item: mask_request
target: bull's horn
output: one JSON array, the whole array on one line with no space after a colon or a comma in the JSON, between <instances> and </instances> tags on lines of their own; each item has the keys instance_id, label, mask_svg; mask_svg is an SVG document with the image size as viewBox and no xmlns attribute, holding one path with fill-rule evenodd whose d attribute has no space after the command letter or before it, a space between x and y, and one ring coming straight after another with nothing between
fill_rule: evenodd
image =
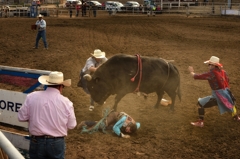
<instances>
[{"instance_id":1,"label":"bull's horn","mask_svg":"<svg viewBox=\"0 0 240 159\"><path fill-rule=\"evenodd\" d=\"M82 77L85 79L89 81L91 81L92 77L90 76L92 75L86 74Z\"/></svg>"}]
</instances>

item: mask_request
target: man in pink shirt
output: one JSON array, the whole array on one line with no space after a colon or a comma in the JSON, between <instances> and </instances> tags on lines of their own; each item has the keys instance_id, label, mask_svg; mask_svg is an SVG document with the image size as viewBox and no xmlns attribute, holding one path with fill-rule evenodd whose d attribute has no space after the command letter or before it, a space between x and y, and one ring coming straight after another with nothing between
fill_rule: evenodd
<instances>
[{"instance_id":1,"label":"man in pink shirt","mask_svg":"<svg viewBox=\"0 0 240 159\"><path fill-rule=\"evenodd\" d=\"M31 159L37 159L56 158L63 159L65 155L65 142L64 138L67 134L68 129L73 129L76 125L76 119L74 111L73 103L66 97L61 94L65 86L71 86L71 79L63 81L63 73L54 71L56 72L50 72L49 76L43 75L38 78L38 80L41 84L49 86L45 91L36 91L31 93L27 95L26 99L23 105L18 112L18 120L22 122L29 122L29 132L31 136L31 140L30 144L29 153Z\"/></svg>"}]
</instances>

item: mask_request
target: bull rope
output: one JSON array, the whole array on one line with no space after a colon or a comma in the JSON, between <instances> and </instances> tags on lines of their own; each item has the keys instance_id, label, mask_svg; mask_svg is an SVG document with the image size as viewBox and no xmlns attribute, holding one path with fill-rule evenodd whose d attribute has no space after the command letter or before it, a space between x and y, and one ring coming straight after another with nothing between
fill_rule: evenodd
<instances>
[{"instance_id":1,"label":"bull rope","mask_svg":"<svg viewBox=\"0 0 240 159\"><path fill-rule=\"evenodd\" d=\"M131 81L134 82L135 80L135 78L138 74L140 71L140 77L138 83L138 85L134 92L139 92L139 89L142 77L142 62L139 54L134 55L137 56L138 60L138 68L137 72L133 78L131 78ZM166 61L166 63L168 66L168 75L166 80L163 85L161 89L164 87L167 82L167 81L169 77L170 71L169 62L166 60L162 58L159 59L162 59L165 63Z\"/></svg>"},{"instance_id":2,"label":"bull rope","mask_svg":"<svg viewBox=\"0 0 240 159\"><path fill-rule=\"evenodd\" d=\"M104 109L102 113L103 113L103 118L99 121L94 126L90 128L87 128L87 126L83 126L82 129L81 134L83 133L87 133L91 134L98 131L100 129L101 129L103 133L107 133L105 130L107 125L106 124L106 119L109 114L110 113L113 111L110 111L110 108L105 108L107 109Z\"/></svg>"},{"instance_id":3,"label":"bull rope","mask_svg":"<svg viewBox=\"0 0 240 159\"><path fill-rule=\"evenodd\" d=\"M135 78L138 74L140 71L140 77L138 83L138 85L134 92L139 92L139 89L142 77L142 62L139 54L134 55L137 56L138 60L138 68L137 72L133 78L131 78L131 81L134 82L135 80Z\"/></svg>"}]
</instances>

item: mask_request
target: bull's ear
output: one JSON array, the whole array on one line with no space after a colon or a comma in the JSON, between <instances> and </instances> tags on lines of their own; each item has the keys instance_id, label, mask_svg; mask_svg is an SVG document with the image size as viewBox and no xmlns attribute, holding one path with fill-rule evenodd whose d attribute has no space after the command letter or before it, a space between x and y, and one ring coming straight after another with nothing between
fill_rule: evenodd
<instances>
[{"instance_id":1,"label":"bull's ear","mask_svg":"<svg viewBox=\"0 0 240 159\"><path fill-rule=\"evenodd\" d=\"M90 74L86 74L82 77L88 81L91 81L92 77Z\"/></svg>"}]
</instances>

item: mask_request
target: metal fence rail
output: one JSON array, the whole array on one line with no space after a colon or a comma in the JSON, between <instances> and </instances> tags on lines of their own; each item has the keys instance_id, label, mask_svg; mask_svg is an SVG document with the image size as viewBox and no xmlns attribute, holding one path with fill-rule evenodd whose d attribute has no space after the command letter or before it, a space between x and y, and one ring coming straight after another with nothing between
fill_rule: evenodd
<instances>
[{"instance_id":1,"label":"metal fence rail","mask_svg":"<svg viewBox=\"0 0 240 159\"><path fill-rule=\"evenodd\" d=\"M217 3L209 2L207 3L199 3L192 5L194 4L183 3L180 5L175 5L168 3L164 3L162 10L158 11L153 11L155 16L162 13L165 14L167 13L170 14L172 13L179 14L186 14L187 16L192 15L203 15L201 16L217 15L215 16L222 15L233 14L237 16L240 16L240 3L233 3L230 5L227 3ZM0 17L30 17L30 6L24 5L25 6L17 5L9 5L10 9L7 11L3 9L1 9L5 7L0 5ZM69 14L69 8L57 7L53 5L51 7L49 6L44 6L38 7L38 13L40 13L44 15L45 16L55 17L62 16L68 16ZM149 11L145 9L135 9L131 10L119 11L115 14L120 16L123 15L143 15L149 13ZM107 16L111 14L106 10L97 10L98 14L105 15ZM87 10L87 16L92 16L92 10ZM76 13L75 9L73 9L73 15ZM80 12L79 17L81 17L81 13L82 11L80 8Z\"/></svg>"}]
</instances>

